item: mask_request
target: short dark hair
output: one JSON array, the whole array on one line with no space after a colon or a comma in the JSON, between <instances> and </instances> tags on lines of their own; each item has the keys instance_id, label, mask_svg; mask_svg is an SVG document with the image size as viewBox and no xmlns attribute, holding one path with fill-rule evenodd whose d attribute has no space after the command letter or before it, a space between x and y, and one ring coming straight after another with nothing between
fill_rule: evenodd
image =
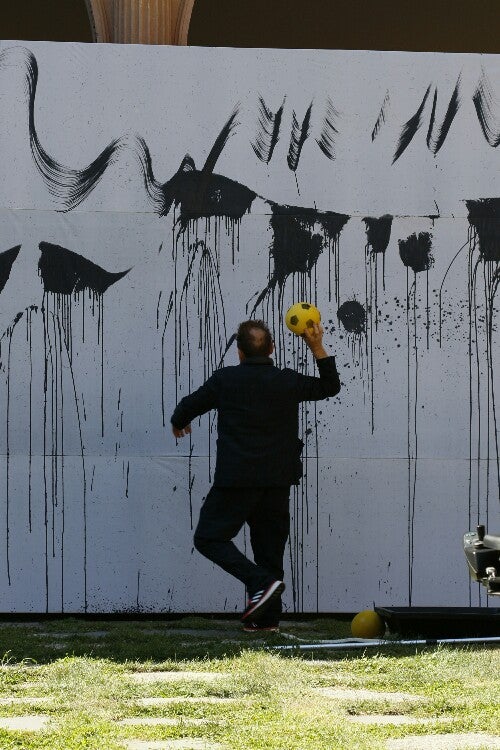
<instances>
[{"instance_id":1,"label":"short dark hair","mask_svg":"<svg viewBox=\"0 0 500 750\"><path fill-rule=\"evenodd\" d=\"M265 356L269 356L273 344L273 340L269 329L266 323L261 320L248 320L241 323L238 328L236 339L238 347L246 357ZM261 336L256 332L261 331Z\"/></svg>"}]
</instances>

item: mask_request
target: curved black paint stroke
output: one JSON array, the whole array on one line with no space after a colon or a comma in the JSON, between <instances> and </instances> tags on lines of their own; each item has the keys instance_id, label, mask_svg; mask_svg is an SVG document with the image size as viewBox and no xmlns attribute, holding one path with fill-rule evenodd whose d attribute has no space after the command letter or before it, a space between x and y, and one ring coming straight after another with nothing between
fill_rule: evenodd
<instances>
[{"instance_id":1,"label":"curved black paint stroke","mask_svg":"<svg viewBox=\"0 0 500 750\"><path fill-rule=\"evenodd\" d=\"M279 135L286 96L275 114L268 108L262 96L259 96L259 109L258 130L255 139L251 145L257 157L265 163L269 163L271 159L276 145L279 139Z\"/></svg>"},{"instance_id":2,"label":"curved black paint stroke","mask_svg":"<svg viewBox=\"0 0 500 750\"><path fill-rule=\"evenodd\" d=\"M9 278L12 267L18 255L22 245L18 245L0 253L0 293L2 292Z\"/></svg>"},{"instance_id":3,"label":"curved black paint stroke","mask_svg":"<svg viewBox=\"0 0 500 750\"><path fill-rule=\"evenodd\" d=\"M41 252L38 267L45 292L51 292L57 294L76 294L86 289L97 295L103 295L108 288L126 275L131 270L115 273L109 272L78 254L58 245L46 242L40 242L39 247Z\"/></svg>"},{"instance_id":4,"label":"curved black paint stroke","mask_svg":"<svg viewBox=\"0 0 500 750\"><path fill-rule=\"evenodd\" d=\"M331 99L328 98L327 103L327 107L322 130L319 139L316 139L317 144L326 157L331 160L335 159L335 137L338 133L338 131L334 124L339 117L339 113L335 108Z\"/></svg>"},{"instance_id":5,"label":"curved black paint stroke","mask_svg":"<svg viewBox=\"0 0 500 750\"><path fill-rule=\"evenodd\" d=\"M436 136L433 135L435 118L435 113L437 101L437 87L434 94L432 111L430 121L427 137L427 146L435 156L441 148L447 136L452 123L457 113L460 106L460 95L459 95L461 79L461 74L458 79L450 99L446 113L442 123Z\"/></svg>"},{"instance_id":6,"label":"curved black paint stroke","mask_svg":"<svg viewBox=\"0 0 500 750\"><path fill-rule=\"evenodd\" d=\"M483 69L482 77L479 82L473 97L473 101L480 124L485 138L489 145L495 148L500 144L500 121L497 117L494 110L500 111L500 104L495 97L490 83Z\"/></svg>"},{"instance_id":7,"label":"curved black paint stroke","mask_svg":"<svg viewBox=\"0 0 500 750\"><path fill-rule=\"evenodd\" d=\"M395 154L394 155L392 163L394 164L399 158L409 145L422 123L422 114L426 104L431 87L431 85L429 85L421 103L415 114L407 121L403 127Z\"/></svg>"},{"instance_id":8,"label":"curved black paint stroke","mask_svg":"<svg viewBox=\"0 0 500 750\"><path fill-rule=\"evenodd\" d=\"M390 98L389 91L387 91L384 98L380 111L371 134L371 139L373 143L378 134L383 124L386 122L387 112L390 102Z\"/></svg>"},{"instance_id":9,"label":"curved black paint stroke","mask_svg":"<svg viewBox=\"0 0 500 750\"><path fill-rule=\"evenodd\" d=\"M28 101L30 147L33 158L40 173L51 195L62 201L64 206L64 211L68 211L78 206L93 190L99 182L107 168L116 160L118 152L127 145L127 138L121 137L113 140L90 165L80 170L66 166L58 162L48 154L40 142L36 129L34 109L38 79L38 67L36 59L32 52L22 47L13 47L0 52L0 66L4 65L9 58L20 51L23 56L26 69L26 90Z\"/></svg>"},{"instance_id":10,"label":"curved black paint stroke","mask_svg":"<svg viewBox=\"0 0 500 750\"><path fill-rule=\"evenodd\" d=\"M310 132L310 125L313 102L312 101L306 112L301 125L299 125L295 111L293 111L292 118L292 126L290 142L287 160L288 166L294 173L297 169L303 147L305 142L309 136Z\"/></svg>"}]
</instances>

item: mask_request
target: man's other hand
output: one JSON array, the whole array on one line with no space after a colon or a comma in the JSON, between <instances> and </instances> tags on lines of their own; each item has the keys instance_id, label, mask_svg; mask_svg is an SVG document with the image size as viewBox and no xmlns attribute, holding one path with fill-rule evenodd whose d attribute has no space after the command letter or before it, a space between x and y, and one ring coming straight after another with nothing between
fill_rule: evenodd
<instances>
[{"instance_id":1,"label":"man's other hand","mask_svg":"<svg viewBox=\"0 0 500 750\"><path fill-rule=\"evenodd\" d=\"M322 342L324 330L322 324L313 324L313 326L306 328L302 335L307 345L316 359L320 359L328 356Z\"/></svg>"},{"instance_id":2,"label":"man's other hand","mask_svg":"<svg viewBox=\"0 0 500 750\"><path fill-rule=\"evenodd\" d=\"M176 428L173 424L172 427L172 432L176 439L181 438L188 435L189 434L191 434L191 426L189 423L185 428L181 429Z\"/></svg>"}]
</instances>

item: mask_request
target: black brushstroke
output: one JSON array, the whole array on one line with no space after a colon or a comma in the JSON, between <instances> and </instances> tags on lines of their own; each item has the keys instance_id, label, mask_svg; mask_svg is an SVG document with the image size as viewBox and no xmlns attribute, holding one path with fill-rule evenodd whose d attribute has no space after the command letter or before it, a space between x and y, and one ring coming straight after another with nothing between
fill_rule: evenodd
<instances>
[{"instance_id":1,"label":"black brushstroke","mask_svg":"<svg viewBox=\"0 0 500 750\"><path fill-rule=\"evenodd\" d=\"M349 333L361 334L365 332L366 323L366 312L364 306L356 300L348 300L341 305L337 311L337 316L344 328Z\"/></svg>"},{"instance_id":2,"label":"black brushstroke","mask_svg":"<svg viewBox=\"0 0 500 750\"><path fill-rule=\"evenodd\" d=\"M18 245L0 253L0 294L5 286L10 275L13 264L17 258L22 245Z\"/></svg>"},{"instance_id":3,"label":"black brushstroke","mask_svg":"<svg viewBox=\"0 0 500 750\"><path fill-rule=\"evenodd\" d=\"M102 295L109 287L127 274L131 270L115 273L109 272L78 254L58 245L46 242L39 242L41 254L38 267L45 291L57 294L76 294L86 289L97 295Z\"/></svg>"},{"instance_id":4,"label":"black brushstroke","mask_svg":"<svg viewBox=\"0 0 500 750\"><path fill-rule=\"evenodd\" d=\"M434 264L434 259L431 254L432 246L432 238L429 232L421 232L417 235L415 232L405 240L399 240L399 253L402 261L405 266L411 268L416 273L426 271Z\"/></svg>"},{"instance_id":5,"label":"black brushstroke","mask_svg":"<svg viewBox=\"0 0 500 750\"><path fill-rule=\"evenodd\" d=\"M485 261L500 261L500 198L487 198L489 199L469 200L465 201L468 209L468 218L470 225L474 228L477 235L479 251L481 259Z\"/></svg>"},{"instance_id":6,"label":"black brushstroke","mask_svg":"<svg viewBox=\"0 0 500 750\"><path fill-rule=\"evenodd\" d=\"M384 98L380 111L371 134L371 139L373 143L378 134L382 126L386 122L387 109L389 105L390 101L389 91L387 91Z\"/></svg>"},{"instance_id":7,"label":"black brushstroke","mask_svg":"<svg viewBox=\"0 0 500 750\"><path fill-rule=\"evenodd\" d=\"M31 153L41 175L50 193L63 202L64 210L68 211L73 209L86 199L99 182L107 168L116 161L117 155L123 148L128 146L128 139L124 137L119 137L106 146L92 163L80 170L63 165L46 152L41 143L36 129L35 118L35 100L38 81L38 67L36 59L32 52L25 48L17 47L5 49L0 55L0 66L6 63L9 58L16 54L22 54L26 70L26 90L28 101L29 133Z\"/></svg>"},{"instance_id":8,"label":"black brushstroke","mask_svg":"<svg viewBox=\"0 0 500 750\"><path fill-rule=\"evenodd\" d=\"M285 101L285 97L279 109L274 113L268 108L262 96L259 96L259 115L258 130L255 141L251 143L253 149L257 157L265 163L269 163L271 159L276 145L278 141Z\"/></svg>"},{"instance_id":9,"label":"black brushstroke","mask_svg":"<svg viewBox=\"0 0 500 750\"><path fill-rule=\"evenodd\" d=\"M409 145L422 123L422 114L426 104L431 87L430 84L416 113L407 121L403 127L395 154L394 155L392 163L394 164L399 158Z\"/></svg>"},{"instance_id":10,"label":"black brushstroke","mask_svg":"<svg viewBox=\"0 0 500 750\"><path fill-rule=\"evenodd\" d=\"M327 99L327 108L320 137L316 141L322 152L332 161L335 157L335 137L338 133L338 131L334 124L339 117L339 113L335 108L330 98Z\"/></svg>"},{"instance_id":11,"label":"black brushstroke","mask_svg":"<svg viewBox=\"0 0 500 750\"><path fill-rule=\"evenodd\" d=\"M489 145L496 148L500 143L500 120L496 114L500 109L500 104L495 97L490 83L484 71L473 96L473 101L480 124L485 138Z\"/></svg>"},{"instance_id":12,"label":"black brushstroke","mask_svg":"<svg viewBox=\"0 0 500 750\"><path fill-rule=\"evenodd\" d=\"M297 169L303 147L305 142L309 136L310 132L310 125L313 102L312 101L307 110L301 125L299 125L295 111L293 111L292 118L292 127L290 143L287 159L289 169L295 172Z\"/></svg>"},{"instance_id":13,"label":"black brushstroke","mask_svg":"<svg viewBox=\"0 0 500 750\"><path fill-rule=\"evenodd\" d=\"M460 98L459 93L461 78L459 75L456 85L449 102L446 114L436 136L433 135L435 119L435 115L437 100L437 89L435 90L432 111L427 137L427 146L435 155L440 150L447 136L452 123L457 113L460 106Z\"/></svg>"}]
</instances>

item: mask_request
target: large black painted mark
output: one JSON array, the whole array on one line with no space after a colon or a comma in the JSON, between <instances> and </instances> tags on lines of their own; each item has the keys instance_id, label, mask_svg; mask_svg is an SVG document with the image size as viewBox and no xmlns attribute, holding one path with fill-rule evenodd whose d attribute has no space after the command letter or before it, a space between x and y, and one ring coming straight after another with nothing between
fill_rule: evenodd
<instances>
[{"instance_id":1,"label":"large black painted mark","mask_svg":"<svg viewBox=\"0 0 500 750\"><path fill-rule=\"evenodd\" d=\"M482 77L479 82L473 97L473 101L483 134L489 145L496 148L500 143L500 118L498 114L500 111L500 104L496 98L486 74L483 69Z\"/></svg>"},{"instance_id":2,"label":"large black painted mark","mask_svg":"<svg viewBox=\"0 0 500 750\"><path fill-rule=\"evenodd\" d=\"M21 55L25 69L26 87L28 100L29 132L31 153L38 169L50 193L63 203L63 210L71 210L85 200L99 182L107 168L115 161L119 152L128 145L128 139L123 137L115 139L86 167L82 169L75 169L64 165L60 163L47 153L41 143L36 129L35 116L35 102L38 79L38 67L36 59L32 52L23 47L13 47L0 52L0 67L6 64L16 56Z\"/></svg>"},{"instance_id":3,"label":"large black painted mark","mask_svg":"<svg viewBox=\"0 0 500 750\"><path fill-rule=\"evenodd\" d=\"M272 157L274 149L279 139L280 129L286 96L275 114L268 108L262 96L259 96L259 109L258 130L255 139L251 144L256 156L265 163L269 163Z\"/></svg>"},{"instance_id":4,"label":"large black painted mark","mask_svg":"<svg viewBox=\"0 0 500 750\"><path fill-rule=\"evenodd\" d=\"M339 133L336 124L339 117L339 113L335 108L331 99L328 97L326 111L320 136L316 141L319 147L326 157L332 160L335 158L335 136Z\"/></svg>"},{"instance_id":5,"label":"large black painted mark","mask_svg":"<svg viewBox=\"0 0 500 750\"><path fill-rule=\"evenodd\" d=\"M18 245L0 253L0 293L3 290L8 280L13 264L17 258L22 245Z\"/></svg>"},{"instance_id":6,"label":"large black painted mark","mask_svg":"<svg viewBox=\"0 0 500 750\"><path fill-rule=\"evenodd\" d=\"M397 148L394 155L392 163L394 164L408 147L422 123L422 116L429 94L432 85L429 85L419 107L415 113L404 125L401 132Z\"/></svg>"},{"instance_id":7,"label":"large black painted mark","mask_svg":"<svg viewBox=\"0 0 500 750\"><path fill-rule=\"evenodd\" d=\"M310 133L311 117L313 102L311 102L300 125L298 121L296 113L297 112L293 111L292 118L292 126L289 149L287 159L288 166L294 173L298 192L300 195L296 172L304 144Z\"/></svg>"},{"instance_id":8,"label":"large black painted mark","mask_svg":"<svg viewBox=\"0 0 500 750\"><path fill-rule=\"evenodd\" d=\"M389 107L390 103L390 98L389 91L387 91L382 104L376 121L371 134L371 139L373 143L383 125L386 121L387 115L387 111Z\"/></svg>"},{"instance_id":9,"label":"large black painted mark","mask_svg":"<svg viewBox=\"0 0 500 750\"><path fill-rule=\"evenodd\" d=\"M437 88L435 89L432 108L427 137L427 146L435 155L440 150L447 136L451 126L460 106L460 87L461 77L460 75L450 99L445 116L437 133L434 133L435 127L435 115L438 95Z\"/></svg>"},{"instance_id":10,"label":"large black painted mark","mask_svg":"<svg viewBox=\"0 0 500 750\"><path fill-rule=\"evenodd\" d=\"M489 518L489 500L492 484L490 473L493 455L496 463L496 495L500 500L500 455L497 418L494 366L495 341L493 336L495 329L495 299L500 281L500 197L476 200L466 200L470 227L469 236L469 362L470 385L469 434L470 438L469 473L469 513L471 522ZM484 356L486 356L486 378L484 374ZM482 269L482 279L478 280L480 265ZM482 287L483 302L480 301Z\"/></svg>"},{"instance_id":11,"label":"large black painted mark","mask_svg":"<svg viewBox=\"0 0 500 750\"><path fill-rule=\"evenodd\" d=\"M87 290L97 295L102 295L109 287L127 274L130 270L114 273L108 271L80 255L61 246L46 242L39 242L41 254L38 266L45 292L51 292L57 294L75 294Z\"/></svg>"}]
</instances>

